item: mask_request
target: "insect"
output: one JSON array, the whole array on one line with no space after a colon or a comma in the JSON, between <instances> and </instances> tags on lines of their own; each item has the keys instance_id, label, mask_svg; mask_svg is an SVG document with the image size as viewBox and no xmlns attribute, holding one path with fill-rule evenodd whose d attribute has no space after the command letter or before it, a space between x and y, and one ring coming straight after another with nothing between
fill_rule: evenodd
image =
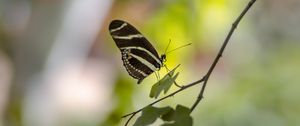
<instances>
[{"instance_id":1,"label":"insect","mask_svg":"<svg viewBox=\"0 0 300 126\"><path fill-rule=\"evenodd\" d=\"M160 57L157 52L150 42L134 27L130 24L124 21L120 20L114 20L110 23L109 28L109 30L111 35L117 46L120 50L121 51L123 64L125 67L130 76L138 80L136 84L140 84L144 78L145 78L154 72L160 70L160 68L164 66L164 62L166 61L166 55L164 54L163 53Z\"/></svg>"}]
</instances>

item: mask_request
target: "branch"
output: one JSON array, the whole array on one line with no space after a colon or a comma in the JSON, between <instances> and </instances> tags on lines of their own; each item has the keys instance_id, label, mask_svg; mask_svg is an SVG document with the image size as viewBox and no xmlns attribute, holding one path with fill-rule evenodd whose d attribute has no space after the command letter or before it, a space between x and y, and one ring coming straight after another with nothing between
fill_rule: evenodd
<instances>
[{"instance_id":1,"label":"branch","mask_svg":"<svg viewBox=\"0 0 300 126\"><path fill-rule=\"evenodd\" d=\"M222 55L233 33L237 27L239 23L243 17L248 11L251 7L256 1L257 0L251 0L239 16L232 25L232 26L227 36L222 45L220 50L219 50L218 54L212 64L207 73L203 78L199 80L181 87L181 88L174 92L166 96L155 101L140 109L131 113L127 114L121 117L124 118L130 116L130 117L126 122L125 126L127 126L132 118L138 113L142 111L144 109L149 106L151 106L163 100L173 96L178 93L189 88L202 82L204 82L204 84L202 86L199 94L197 100L196 100L191 108L191 113L203 98L204 91L207 84L209 78L214 69Z\"/></svg>"},{"instance_id":2,"label":"branch","mask_svg":"<svg viewBox=\"0 0 300 126\"><path fill-rule=\"evenodd\" d=\"M183 86L181 86L181 88L174 92L166 96L155 101L150 104L149 104L146 106L138 110L131 113L127 114L121 117L124 118L130 116L130 117L127 121L125 125L126 126L127 126L127 125L134 115L140 112L145 108L149 106L151 106L163 100L173 96L178 93L193 86L198 84L204 81L205 79L205 77L203 77L203 78L187 85Z\"/></svg>"},{"instance_id":3,"label":"branch","mask_svg":"<svg viewBox=\"0 0 300 126\"><path fill-rule=\"evenodd\" d=\"M251 7L256 1L257 0L251 0L239 16L232 25L232 26L225 40L224 41L222 46L218 53L218 54L212 64L207 73L205 77L204 84L202 86L199 94L197 100L196 100L191 108L191 113L203 98L204 91L207 84L209 78L211 74L219 60L221 58L224 51L226 47L226 46L230 39L233 33L237 27L239 23L243 17L248 11Z\"/></svg>"},{"instance_id":4,"label":"branch","mask_svg":"<svg viewBox=\"0 0 300 126\"><path fill-rule=\"evenodd\" d=\"M126 121L125 126L127 126L132 118L136 115L135 114L139 113L137 112L135 112L131 114L130 118ZM125 116L121 117L124 118L124 117ZM129 116L129 115L128 114L128 116Z\"/></svg>"}]
</instances>

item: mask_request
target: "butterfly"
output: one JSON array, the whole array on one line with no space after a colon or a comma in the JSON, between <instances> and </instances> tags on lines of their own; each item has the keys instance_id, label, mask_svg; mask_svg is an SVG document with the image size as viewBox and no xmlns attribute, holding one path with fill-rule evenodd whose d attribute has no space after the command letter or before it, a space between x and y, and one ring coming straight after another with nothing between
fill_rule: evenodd
<instances>
[{"instance_id":1,"label":"butterfly","mask_svg":"<svg viewBox=\"0 0 300 126\"><path fill-rule=\"evenodd\" d=\"M144 78L145 78L154 72L160 70L160 68L164 66L164 62L166 61L166 56L167 55L163 54L159 56L156 50L153 46L135 27L128 23L122 20L112 20L109 26L109 30L111 35L117 46L121 52L123 64L125 67L129 75L138 80L136 84L140 84Z\"/></svg>"}]
</instances>

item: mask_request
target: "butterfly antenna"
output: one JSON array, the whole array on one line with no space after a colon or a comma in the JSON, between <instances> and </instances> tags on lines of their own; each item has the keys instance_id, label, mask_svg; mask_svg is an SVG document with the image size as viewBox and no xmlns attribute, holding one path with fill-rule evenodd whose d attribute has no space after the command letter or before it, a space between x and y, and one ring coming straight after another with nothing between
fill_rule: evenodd
<instances>
[{"instance_id":1,"label":"butterfly antenna","mask_svg":"<svg viewBox=\"0 0 300 126\"><path fill-rule=\"evenodd\" d=\"M164 54L167 54L181 48L191 45L193 43L189 43L185 45L183 45L172 50Z\"/></svg>"},{"instance_id":2,"label":"butterfly antenna","mask_svg":"<svg viewBox=\"0 0 300 126\"><path fill-rule=\"evenodd\" d=\"M165 50L164 54L166 54L167 49L168 49L171 42L171 39L169 39L169 42Z\"/></svg>"}]
</instances>

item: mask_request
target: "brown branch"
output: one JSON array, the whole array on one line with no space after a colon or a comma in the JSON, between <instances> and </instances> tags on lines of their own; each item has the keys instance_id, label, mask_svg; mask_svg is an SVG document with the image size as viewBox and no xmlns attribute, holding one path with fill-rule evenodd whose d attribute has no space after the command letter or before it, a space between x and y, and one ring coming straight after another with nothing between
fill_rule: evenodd
<instances>
[{"instance_id":1,"label":"brown branch","mask_svg":"<svg viewBox=\"0 0 300 126\"><path fill-rule=\"evenodd\" d=\"M248 11L255 2L257 0L251 0L239 16L232 25L232 26L225 40L224 41L222 46L218 53L218 54L212 64L207 73L205 77L204 84L202 86L199 94L197 100L196 100L191 108L191 113L195 108L203 98L204 91L206 87L208 80L211 74L219 60L221 58L224 51L233 33L237 27L239 23L243 17Z\"/></svg>"},{"instance_id":2,"label":"brown branch","mask_svg":"<svg viewBox=\"0 0 300 126\"><path fill-rule=\"evenodd\" d=\"M166 96L155 101L150 104L149 104L146 106L138 110L131 113L127 114L121 117L123 118L127 117L131 115L131 116L127 121L125 125L126 126L127 126L127 125L134 115L140 112L144 109L149 106L151 106L167 98L171 97L180 92L186 89L188 89L188 88L198 84L202 82L203 82L205 77L203 77L203 78L187 85L181 87L181 88L174 92Z\"/></svg>"},{"instance_id":3,"label":"brown branch","mask_svg":"<svg viewBox=\"0 0 300 126\"><path fill-rule=\"evenodd\" d=\"M131 114L130 118L126 121L125 126L127 126L132 118L136 115L135 114L139 113L137 112L135 112Z\"/></svg>"},{"instance_id":4,"label":"brown branch","mask_svg":"<svg viewBox=\"0 0 300 126\"><path fill-rule=\"evenodd\" d=\"M239 16L232 25L232 26L227 36L222 45L220 50L219 50L218 54L212 64L207 73L203 78L199 80L181 87L181 88L174 92L166 96L155 101L140 109L131 113L127 114L121 117L124 118L130 116L130 117L126 122L125 126L127 126L132 118L138 113L142 111L144 109L149 106L151 106L163 100L173 96L178 93L189 88L202 82L204 82L204 84L202 86L199 94L197 100L196 100L191 108L191 113L203 98L204 91L207 84L209 78L214 69L222 55L233 33L237 27L240 21L243 17L248 11L251 7L256 1L257 0L251 0Z\"/></svg>"}]
</instances>

